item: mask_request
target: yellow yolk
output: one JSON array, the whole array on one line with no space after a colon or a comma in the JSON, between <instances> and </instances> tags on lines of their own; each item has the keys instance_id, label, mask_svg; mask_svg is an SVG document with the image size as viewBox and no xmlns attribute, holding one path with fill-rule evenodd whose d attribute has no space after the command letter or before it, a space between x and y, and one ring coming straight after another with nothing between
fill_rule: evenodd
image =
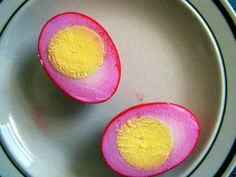
<instances>
[{"instance_id":1,"label":"yellow yolk","mask_svg":"<svg viewBox=\"0 0 236 177\"><path fill-rule=\"evenodd\" d=\"M95 73L99 69L103 62L104 52L104 47L103 42L99 35L93 30L83 26L72 26L63 29L56 33L51 39L48 46L48 56L49 60L54 68L62 74L68 77L77 78L82 78L87 77Z\"/></svg>"},{"instance_id":2,"label":"yellow yolk","mask_svg":"<svg viewBox=\"0 0 236 177\"><path fill-rule=\"evenodd\" d=\"M117 147L120 155L125 162L130 165L136 168L143 170L152 170L164 164L168 158L172 150L173 146L173 141L171 132L169 128L165 124L158 120L151 117L142 117L138 118L135 118L128 121L121 126L117 133Z\"/></svg>"}]
</instances>

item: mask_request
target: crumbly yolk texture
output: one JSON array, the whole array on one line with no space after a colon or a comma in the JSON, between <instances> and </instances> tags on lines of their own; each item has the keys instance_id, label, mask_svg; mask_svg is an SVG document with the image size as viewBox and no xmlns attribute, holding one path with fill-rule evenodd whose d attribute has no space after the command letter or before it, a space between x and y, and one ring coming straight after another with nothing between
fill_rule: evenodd
<instances>
[{"instance_id":1,"label":"crumbly yolk texture","mask_svg":"<svg viewBox=\"0 0 236 177\"><path fill-rule=\"evenodd\" d=\"M64 75L68 77L75 78L82 78L87 77L95 73L101 66L103 62L104 52L104 47L103 42L100 36L93 30L87 27L83 26L74 25L74 26L64 28L56 33L51 39L48 45L48 58L53 67L59 72Z\"/></svg>"},{"instance_id":2,"label":"crumbly yolk texture","mask_svg":"<svg viewBox=\"0 0 236 177\"><path fill-rule=\"evenodd\" d=\"M168 158L172 150L173 146L173 141L171 132L169 128L165 124L158 120L154 118L150 117L140 117L138 118L130 119L120 127L117 133L117 145L118 151L123 160L128 164L132 166L141 170L152 170L157 168L164 164Z\"/></svg>"}]
</instances>

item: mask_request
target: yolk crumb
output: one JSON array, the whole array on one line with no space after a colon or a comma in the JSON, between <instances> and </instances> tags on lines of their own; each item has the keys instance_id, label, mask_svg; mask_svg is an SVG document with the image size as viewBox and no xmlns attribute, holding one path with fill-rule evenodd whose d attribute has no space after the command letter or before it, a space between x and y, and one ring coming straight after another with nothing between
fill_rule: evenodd
<instances>
[{"instance_id":1,"label":"yolk crumb","mask_svg":"<svg viewBox=\"0 0 236 177\"><path fill-rule=\"evenodd\" d=\"M173 146L173 141L171 132L169 128L165 124L158 120L154 118L150 117L140 117L138 118L130 119L120 127L117 133L117 147L120 155L125 162L134 167L143 170L152 170L164 164L168 158L172 150Z\"/></svg>"},{"instance_id":2,"label":"yolk crumb","mask_svg":"<svg viewBox=\"0 0 236 177\"><path fill-rule=\"evenodd\" d=\"M48 57L50 62L54 68L62 74L68 77L77 78L82 78L87 77L95 73L101 66L103 62L104 52L104 47L103 42L100 36L93 30L88 28L89 27L74 25L76 26L67 27L61 30L54 35L51 39L48 46Z\"/></svg>"}]
</instances>

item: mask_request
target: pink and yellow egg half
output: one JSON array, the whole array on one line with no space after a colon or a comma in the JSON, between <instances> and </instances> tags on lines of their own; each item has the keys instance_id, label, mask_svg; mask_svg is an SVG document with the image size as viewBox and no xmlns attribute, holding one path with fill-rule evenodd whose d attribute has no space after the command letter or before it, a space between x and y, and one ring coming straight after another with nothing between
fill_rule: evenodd
<instances>
[{"instance_id":1,"label":"pink and yellow egg half","mask_svg":"<svg viewBox=\"0 0 236 177\"><path fill-rule=\"evenodd\" d=\"M89 103L99 103L108 100L117 90L120 79L121 69L119 56L116 48L111 38L102 26L97 22L91 18L83 14L76 12L66 12L55 16L48 20L40 32L38 43L38 51L41 63L48 75L58 87L62 89L67 95L79 101Z\"/></svg>"},{"instance_id":2,"label":"pink and yellow egg half","mask_svg":"<svg viewBox=\"0 0 236 177\"><path fill-rule=\"evenodd\" d=\"M176 104L168 103L156 102L154 103L149 103L132 107L122 112L111 121L107 126L104 132L101 144L102 153L105 161L110 168L123 176L136 177L143 177L154 176L165 172L175 167L185 160L190 155L197 143L200 132L200 127L196 118L195 115L185 108Z\"/></svg>"}]
</instances>

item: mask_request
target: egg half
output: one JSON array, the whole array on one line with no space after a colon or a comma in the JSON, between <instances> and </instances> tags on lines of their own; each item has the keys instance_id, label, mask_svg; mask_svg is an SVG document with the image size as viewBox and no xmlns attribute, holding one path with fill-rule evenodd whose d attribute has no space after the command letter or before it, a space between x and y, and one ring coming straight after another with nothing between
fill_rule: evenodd
<instances>
[{"instance_id":1,"label":"egg half","mask_svg":"<svg viewBox=\"0 0 236 177\"><path fill-rule=\"evenodd\" d=\"M62 89L66 94L75 99L83 102L92 103L99 103L110 99L117 89L120 79L121 69L119 56L116 48L111 38L102 26L97 22L91 18L83 14L76 12L66 12L55 16L48 20L41 30L38 41L38 52L41 63L48 75L58 87Z\"/></svg>"},{"instance_id":2,"label":"egg half","mask_svg":"<svg viewBox=\"0 0 236 177\"><path fill-rule=\"evenodd\" d=\"M132 107L122 112L111 121L106 128L102 137L101 148L104 159L108 166L116 172L124 176L135 177L144 177L157 175L165 172L175 167L185 160L190 155L197 143L200 132L200 127L195 115L185 108L176 104L155 102L157 103L149 103Z\"/></svg>"}]
</instances>

